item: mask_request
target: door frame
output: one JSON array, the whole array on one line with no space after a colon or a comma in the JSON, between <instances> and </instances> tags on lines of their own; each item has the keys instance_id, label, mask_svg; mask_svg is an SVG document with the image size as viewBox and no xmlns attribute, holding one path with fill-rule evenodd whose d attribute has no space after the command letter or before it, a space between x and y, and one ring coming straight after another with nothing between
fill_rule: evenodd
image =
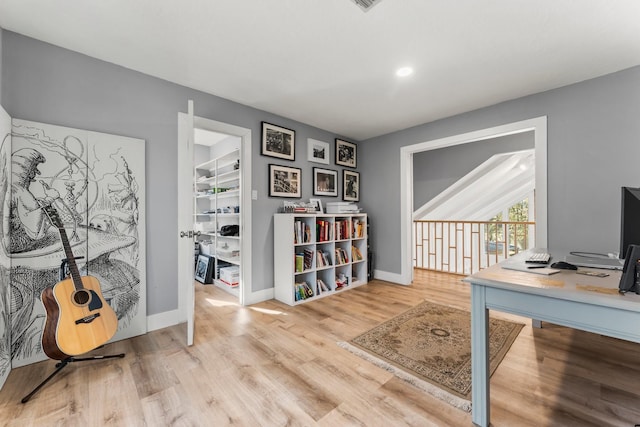
<instances>
[{"instance_id":1,"label":"door frame","mask_svg":"<svg viewBox=\"0 0 640 427\"><path fill-rule=\"evenodd\" d=\"M534 118L456 135L401 147L400 162L401 180L400 184L401 206L401 229L400 233L401 245L401 273L394 281L404 285L409 285L413 280L413 238L412 234L413 214L413 154L420 152L490 139L498 137L532 131L534 132L535 163L535 193L536 201L535 208L536 228L535 235L537 247L547 248L547 115Z\"/></svg>"},{"instance_id":2,"label":"door frame","mask_svg":"<svg viewBox=\"0 0 640 427\"><path fill-rule=\"evenodd\" d=\"M193 115L193 102L189 101L189 114L178 112L178 171L179 175L178 184L178 195L177 199L180 206L188 206L188 209L178 209L178 219L179 233L189 223L188 229L193 231L194 225L193 217L195 178L193 152L193 136L195 128L227 134L240 138L240 196L241 200L240 219L240 270L238 292L238 304L245 305L251 300L252 256L251 238L252 220L251 187L252 131L249 129ZM187 323L187 345L193 345L195 313L195 287L194 269L190 267L190 274L184 271L179 271L178 280L178 317ZM189 183L181 183L180 176L186 174L185 167L192 171L192 178ZM182 243L184 239L179 238L177 243L179 257L188 248ZM189 157L189 149L191 153L191 160L189 165L180 165L180 159ZM191 244L190 251L193 251L193 245L194 239L190 239ZM190 276L190 280L185 278Z\"/></svg>"},{"instance_id":3,"label":"door frame","mask_svg":"<svg viewBox=\"0 0 640 427\"><path fill-rule=\"evenodd\" d=\"M251 269L252 252L251 237L252 214L251 203L251 159L252 133L251 129L241 127L222 122L195 116L194 119L194 128L225 134L240 138L240 207L240 258L239 293L239 305L245 306L250 299L252 270Z\"/></svg>"}]
</instances>

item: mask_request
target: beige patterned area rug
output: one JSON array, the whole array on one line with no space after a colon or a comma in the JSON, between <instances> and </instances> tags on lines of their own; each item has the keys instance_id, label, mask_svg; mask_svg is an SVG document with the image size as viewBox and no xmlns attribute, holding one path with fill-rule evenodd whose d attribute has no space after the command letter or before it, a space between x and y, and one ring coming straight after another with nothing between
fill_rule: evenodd
<instances>
[{"instance_id":1,"label":"beige patterned area rug","mask_svg":"<svg viewBox=\"0 0 640 427\"><path fill-rule=\"evenodd\" d=\"M342 347L375 364L393 373L400 378L465 411L471 411L470 397L471 393L471 321L469 312L429 302L424 302L419 305L385 322L349 341L337 343ZM494 372L516 338L524 325L519 323L490 318L490 375Z\"/></svg>"}]
</instances>

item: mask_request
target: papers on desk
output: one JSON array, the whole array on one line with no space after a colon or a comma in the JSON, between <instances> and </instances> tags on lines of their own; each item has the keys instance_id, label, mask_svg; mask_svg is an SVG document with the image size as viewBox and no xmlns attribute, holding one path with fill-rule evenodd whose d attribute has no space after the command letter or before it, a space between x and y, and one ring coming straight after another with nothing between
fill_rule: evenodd
<instances>
[{"instance_id":1,"label":"papers on desk","mask_svg":"<svg viewBox=\"0 0 640 427\"><path fill-rule=\"evenodd\" d=\"M529 268L531 265L524 264L520 262L516 263L505 263L502 268L506 269L526 272L536 274L549 276L558 273L563 270L549 268L551 267L545 267L535 266L535 268Z\"/></svg>"}]
</instances>

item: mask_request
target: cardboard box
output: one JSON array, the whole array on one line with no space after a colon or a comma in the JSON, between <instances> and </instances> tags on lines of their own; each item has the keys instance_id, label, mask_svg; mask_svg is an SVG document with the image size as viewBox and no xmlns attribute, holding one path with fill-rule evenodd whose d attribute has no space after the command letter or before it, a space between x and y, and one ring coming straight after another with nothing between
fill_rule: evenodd
<instances>
[{"instance_id":1,"label":"cardboard box","mask_svg":"<svg viewBox=\"0 0 640 427\"><path fill-rule=\"evenodd\" d=\"M220 269L220 280L221 280L229 285L234 286L239 284L239 266L233 266Z\"/></svg>"}]
</instances>

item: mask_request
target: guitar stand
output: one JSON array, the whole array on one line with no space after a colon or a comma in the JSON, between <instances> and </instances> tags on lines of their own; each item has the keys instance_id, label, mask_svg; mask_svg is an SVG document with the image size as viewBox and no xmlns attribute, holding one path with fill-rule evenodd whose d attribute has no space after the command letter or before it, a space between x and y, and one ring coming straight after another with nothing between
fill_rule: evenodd
<instances>
[{"instance_id":1,"label":"guitar stand","mask_svg":"<svg viewBox=\"0 0 640 427\"><path fill-rule=\"evenodd\" d=\"M91 361L112 358L123 358L126 354L122 353L120 354L99 356L85 357L84 358L70 357L62 360L56 364L56 370L52 373L25 397L21 401L23 404L29 401L33 395L34 395L57 374L66 366L70 363L74 362Z\"/></svg>"},{"instance_id":2,"label":"guitar stand","mask_svg":"<svg viewBox=\"0 0 640 427\"><path fill-rule=\"evenodd\" d=\"M61 360L55 365L56 369L44 380L37 386L26 396L21 401L23 404L27 402L46 384L68 364L74 362L93 361L97 360L115 358L124 358L126 353L119 353L121 354L107 355L101 355L86 357L75 357L71 356ZM67 276L66 272L66 268L68 261L67 259L63 259L59 268L59 276L60 280L64 280ZM79 256L73 259L81 259L85 257Z\"/></svg>"}]
</instances>

